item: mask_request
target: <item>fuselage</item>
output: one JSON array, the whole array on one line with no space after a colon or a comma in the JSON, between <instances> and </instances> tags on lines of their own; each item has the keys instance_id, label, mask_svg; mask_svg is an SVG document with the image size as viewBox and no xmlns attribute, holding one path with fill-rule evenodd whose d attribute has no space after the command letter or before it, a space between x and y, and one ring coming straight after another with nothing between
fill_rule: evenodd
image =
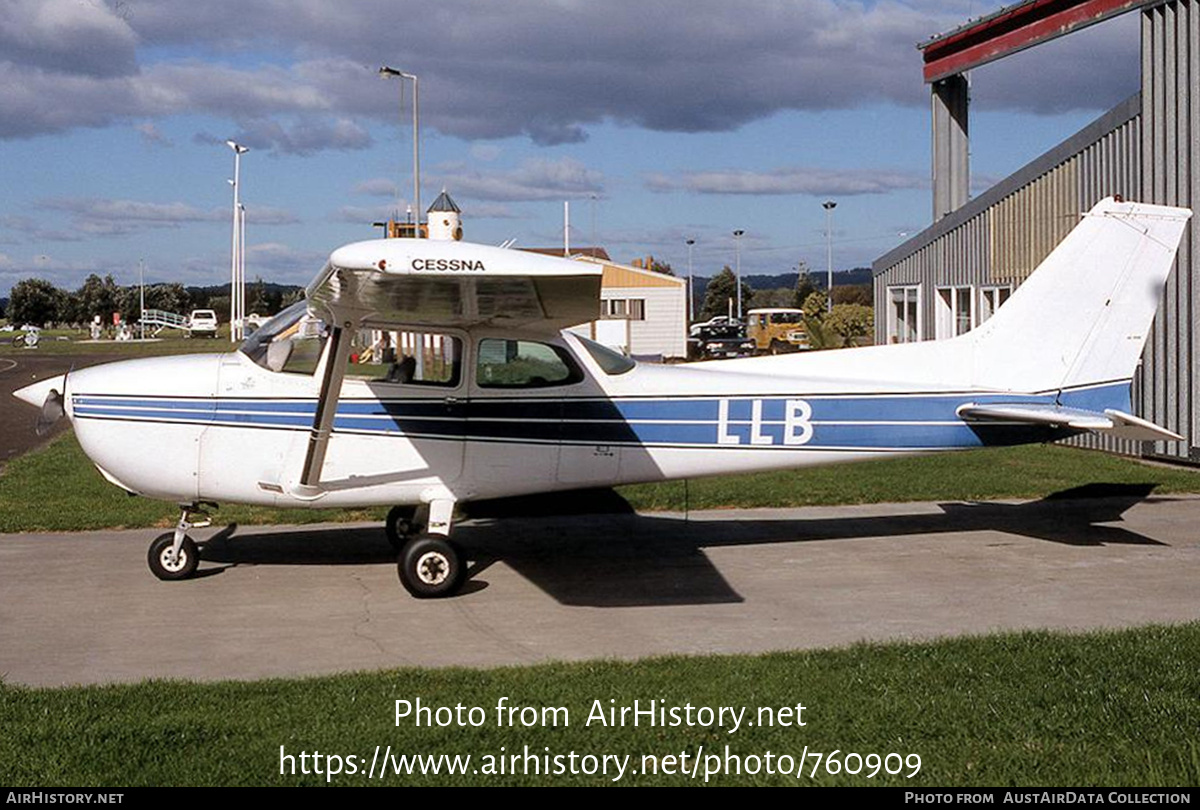
<instances>
[{"instance_id":1,"label":"fuselage","mask_svg":"<svg viewBox=\"0 0 1200 810\"><path fill-rule=\"evenodd\" d=\"M341 386L334 427L316 491L298 486L319 399L321 368L275 372L242 352L130 360L76 371L66 381L66 409L84 450L111 482L145 496L183 503L205 500L294 507L391 505L449 498L457 502L557 490L777 469L1058 438L1071 432L1047 426L966 424L955 412L964 402L1119 403L1128 399L1127 380L1075 390L1016 393L959 386L945 368L938 368L934 348L895 346L677 366L619 362L568 332L553 337L472 330L442 336L455 342L457 371L434 383L348 377ZM506 346L511 354L542 352L568 369L557 376L490 380Z\"/></svg>"}]
</instances>

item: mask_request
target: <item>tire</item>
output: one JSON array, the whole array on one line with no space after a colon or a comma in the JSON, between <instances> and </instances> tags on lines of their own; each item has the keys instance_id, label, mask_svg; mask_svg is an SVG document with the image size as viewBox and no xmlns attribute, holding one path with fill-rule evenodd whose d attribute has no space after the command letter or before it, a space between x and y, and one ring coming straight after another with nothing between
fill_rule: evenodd
<instances>
[{"instance_id":1,"label":"tire","mask_svg":"<svg viewBox=\"0 0 1200 810\"><path fill-rule=\"evenodd\" d=\"M787 347L783 342L776 339L772 339L769 350L771 355L779 355L787 352Z\"/></svg>"},{"instance_id":2,"label":"tire","mask_svg":"<svg viewBox=\"0 0 1200 810\"><path fill-rule=\"evenodd\" d=\"M459 590L465 578L465 562L459 548L447 539L436 535L424 534L406 543L399 556L398 563L399 577L406 590L415 598L439 598L453 595Z\"/></svg>"},{"instance_id":3,"label":"tire","mask_svg":"<svg viewBox=\"0 0 1200 810\"><path fill-rule=\"evenodd\" d=\"M158 579L168 581L184 580L192 577L197 570L199 559L199 551L192 538L185 535L176 564L172 566L166 561L174 542L174 531L161 534L151 543L148 553L148 564L151 571Z\"/></svg>"},{"instance_id":4,"label":"tire","mask_svg":"<svg viewBox=\"0 0 1200 810\"><path fill-rule=\"evenodd\" d=\"M399 552L417 531L417 526L415 520L416 506L395 506L388 513L385 524L385 533L389 543L395 551Z\"/></svg>"}]
</instances>

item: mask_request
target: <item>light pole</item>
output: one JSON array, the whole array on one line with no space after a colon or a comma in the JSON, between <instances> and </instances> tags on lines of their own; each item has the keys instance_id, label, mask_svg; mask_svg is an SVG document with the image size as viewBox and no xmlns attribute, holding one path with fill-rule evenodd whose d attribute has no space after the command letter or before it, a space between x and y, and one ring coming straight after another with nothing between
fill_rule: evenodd
<instances>
[{"instance_id":1,"label":"light pole","mask_svg":"<svg viewBox=\"0 0 1200 810\"><path fill-rule=\"evenodd\" d=\"M241 281L240 275L241 265L241 241L242 235L240 189L240 156L250 149L231 140L225 142L235 154L234 177L231 183L233 190L233 211L231 257L230 318L230 331L231 343L240 341L241 313L240 309Z\"/></svg>"},{"instance_id":2,"label":"light pole","mask_svg":"<svg viewBox=\"0 0 1200 810\"><path fill-rule=\"evenodd\" d=\"M736 289L737 303L737 317L740 322L742 319L742 283L740 269L740 243L741 237L745 234L744 230L739 229L732 232L735 239L735 261L737 285Z\"/></svg>"},{"instance_id":3,"label":"light pole","mask_svg":"<svg viewBox=\"0 0 1200 810\"><path fill-rule=\"evenodd\" d=\"M238 338L242 340L245 336L246 299L245 290L246 212L245 204L239 201L238 206L239 210L238 265L238 293L239 309Z\"/></svg>"},{"instance_id":4,"label":"light pole","mask_svg":"<svg viewBox=\"0 0 1200 810\"><path fill-rule=\"evenodd\" d=\"M144 278L144 258L139 258L139 276L140 298L139 311L140 339L145 340L145 311Z\"/></svg>"},{"instance_id":5,"label":"light pole","mask_svg":"<svg viewBox=\"0 0 1200 810\"><path fill-rule=\"evenodd\" d=\"M413 200L416 211L416 219L414 231L415 238L420 238L420 221L421 217L419 159L419 91L418 76L400 71L387 66L381 66L378 72L381 78L397 78L402 80L411 80L413 85L412 104L413 132ZM403 84L401 84L401 105L403 105Z\"/></svg>"},{"instance_id":6,"label":"light pole","mask_svg":"<svg viewBox=\"0 0 1200 810\"><path fill-rule=\"evenodd\" d=\"M833 303L832 299L833 283L832 256L832 239L831 235L832 217L832 213L837 204L835 201L829 200L821 203L826 212L827 268L827 311L831 312Z\"/></svg>"},{"instance_id":7,"label":"light pole","mask_svg":"<svg viewBox=\"0 0 1200 810\"><path fill-rule=\"evenodd\" d=\"M688 248L688 276L687 293L688 297L687 302L687 317L689 326L694 319L693 263L693 247L696 241L694 238L690 238L685 241Z\"/></svg>"},{"instance_id":8,"label":"light pole","mask_svg":"<svg viewBox=\"0 0 1200 810\"><path fill-rule=\"evenodd\" d=\"M591 208L591 227L592 257L596 258L596 250L598 246L596 226L596 218L597 194L590 194Z\"/></svg>"}]
</instances>

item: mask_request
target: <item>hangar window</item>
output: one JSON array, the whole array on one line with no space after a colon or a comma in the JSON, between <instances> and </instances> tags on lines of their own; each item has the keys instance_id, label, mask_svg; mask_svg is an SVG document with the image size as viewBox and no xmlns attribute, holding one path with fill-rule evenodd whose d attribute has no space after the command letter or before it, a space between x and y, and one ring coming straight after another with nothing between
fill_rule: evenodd
<instances>
[{"instance_id":1,"label":"hangar window","mask_svg":"<svg viewBox=\"0 0 1200 810\"><path fill-rule=\"evenodd\" d=\"M533 341L501 339L482 339L479 344L476 383L480 388L537 388L571 384L582 380L582 375L574 361L565 350L552 345Z\"/></svg>"},{"instance_id":2,"label":"hangar window","mask_svg":"<svg viewBox=\"0 0 1200 810\"><path fill-rule=\"evenodd\" d=\"M969 286L938 287L935 302L936 317L935 328L935 337L940 340L957 336L970 331L974 324L973 299L973 288Z\"/></svg>"},{"instance_id":3,"label":"hangar window","mask_svg":"<svg viewBox=\"0 0 1200 810\"><path fill-rule=\"evenodd\" d=\"M623 319L640 321L645 320L645 299L607 299L603 302L604 308L602 317L606 319Z\"/></svg>"},{"instance_id":4,"label":"hangar window","mask_svg":"<svg viewBox=\"0 0 1200 810\"><path fill-rule=\"evenodd\" d=\"M1008 300L1012 293L1011 285L984 287L980 289L980 309L978 322L982 323L990 318L1001 305Z\"/></svg>"},{"instance_id":5,"label":"hangar window","mask_svg":"<svg viewBox=\"0 0 1200 810\"><path fill-rule=\"evenodd\" d=\"M906 343L920 340L919 299L919 286L906 286L888 287L889 305L887 315L888 343Z\"/></svg>"}]
</instances>

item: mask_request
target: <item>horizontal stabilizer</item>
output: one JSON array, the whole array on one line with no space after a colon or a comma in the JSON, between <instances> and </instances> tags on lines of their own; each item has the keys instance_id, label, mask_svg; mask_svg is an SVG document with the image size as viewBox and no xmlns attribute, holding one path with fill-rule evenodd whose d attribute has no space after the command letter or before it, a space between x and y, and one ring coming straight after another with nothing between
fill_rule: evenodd
<instances>
[{"instance_id":1,"label":"horizontal stabilizer","mask_svg":"<svg viewBox=\"0 0 1200 810\"><path fill-rule=\"evenodd\" d=\"M967 403L956 409L956 414L966 422L1000 422L1055 426L1099 432L1118 438L1139 441L1178 441L1184 437L1133 415L1113 409L1096 411L1050 404L1028 403L991 403L987 404Z\"/></svg>"}]
</instances>

